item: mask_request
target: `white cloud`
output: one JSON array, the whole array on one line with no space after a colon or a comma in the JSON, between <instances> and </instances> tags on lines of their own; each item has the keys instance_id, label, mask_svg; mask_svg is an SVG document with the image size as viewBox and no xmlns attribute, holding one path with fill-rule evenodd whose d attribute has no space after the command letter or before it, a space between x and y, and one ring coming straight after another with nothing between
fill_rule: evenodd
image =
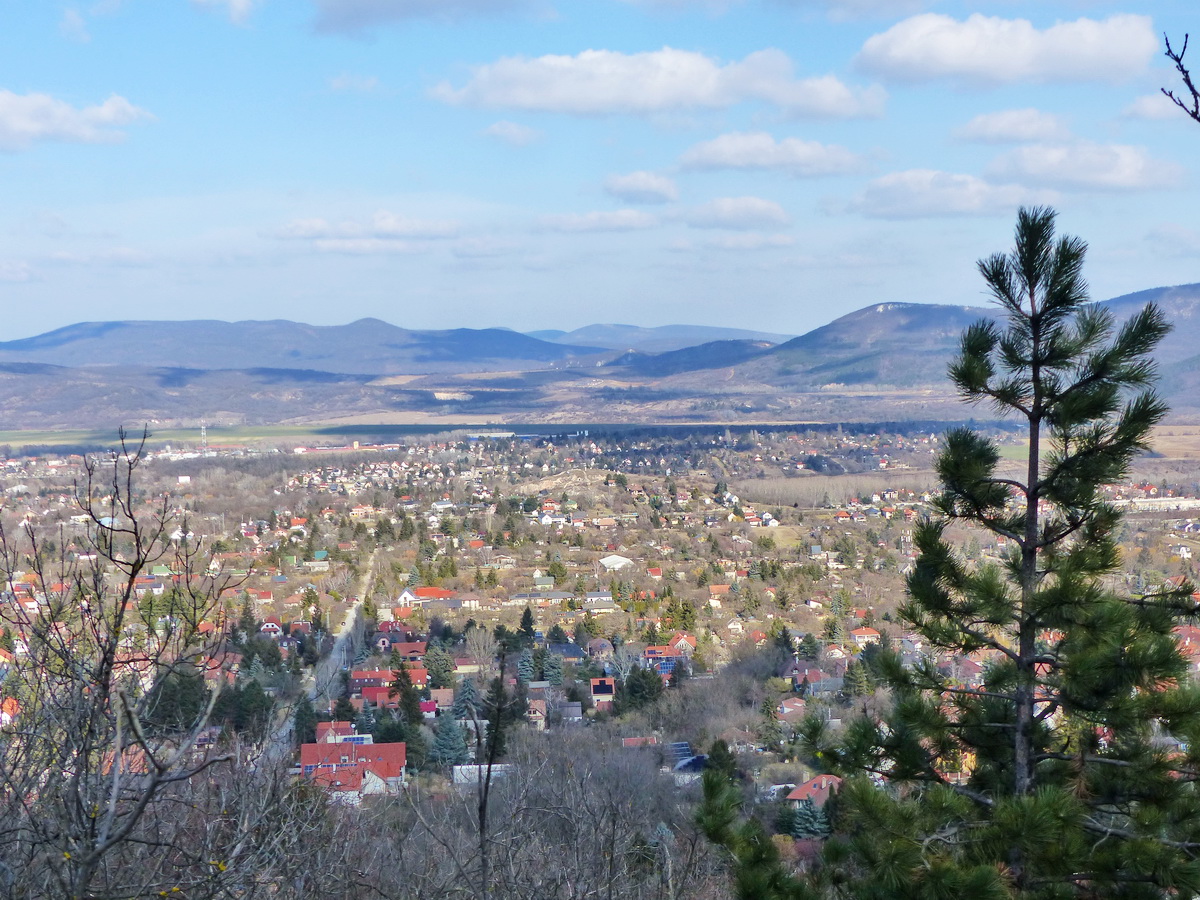
<instances>
[{"instance_id":1,"label":"white cloud","mask_svg":"<svg viewBox=\"0 0 1200 900\"><path fill-rule=\"evenodd\" d=\"M906 82L947 78L987 84L1026 82L1085 81L1115 82L1125 80L1144 72L1160 47L1150 16L1115 15L1101 21L1084 18L1059 23L1040 31L1025 19L1006 19L975 14L961 22L944 15L928 13L912 17L867 40L855 61L861 69L880 76Z\"/></svg>"},{"instance_id":2,"label":"white cloud","mask_svg":"<svg viewBox=\"0 0 1200 900\"><path fill-rule=\"evenodd\" d=\"M1016 184L992 184L975 176L920 169L892 173L873 180L850 205L851 209L873 218L893 219L1004 214L1012 213L1022 204L1049 202L1054 198L1045 193L1038 194Z\"/></svg>"},{"instance_id":3,"label":"white cloud","mask_svg":"<svg viewBox=\"0 0 1200 900\"><path fill-rule=\"evenodd\" d=\"M1200 257L1200 232L1174 223L1166 223L1151 230L1147 235L1147 239L1155 248L1160 250L1169 256L1184 257Z\"/></svg>"},{"instance_id":4,"label":"white cloud","mask_svg":"<svg viewBox=\"0 0 1200 900\"><path fill-rule=\"evenodd\" d=\"M1062 117L1032 108L1025 108L977 115L955 133L957 137L965 140L986 143L1000 143L1063 140L1069 137L1069 131Z\"/></svg>"},{"instance_id":5,"label":"white cloud","mask_svg":"<svg viewBox=\"0 0 1200 900\"><path fill-rule=\"evenodd\" d=\"M231 21L238 24L242 24L246 22L254 8L260 0L192 0L194 5L206 8L225 11Z\"/></svg>"},{"instance_id":6,"label":"white cloud","mask_svg":"<svg viewBox=\"0 0 1200 900\"><path fill-rule=\"evenodd\" d=\"M149 113L133 105L122 96L112 95L100 105L78 108L45 94L36 93L21 95L0 89L0 150L21 150L38 141L53 140L87 143L111 143L123 139L124 135L118 128L138 120L153 118Z\"/></svg>"},{"instance_id":7,"label":"white cloud","mask_svg":"<svg viewBox=\"0 0 1200 900\"><path fill-rule=\"evenodd\" d=\"M663 203L678 200L678 189L673 180L665 176L645 171L636 171L625 175L612 175L605 179L603 190L610 195L629 202L640 203Z\"/></svg>"},{"instance_id":8,"label":"white cloud","mask_svg":"<svg viewBox=\"0 0 1200 900\"><path fill-rule=\"evenodd\" d=\"M59 23L59 32L61 36L68 40L78 43L85 43L90 42L91 38L84 18L78 9L72 7L64 10L63 15Z\"/></svg>"},{"instance_id":9,"label":"white cloud","mask_svg":"<svg viewBox=\"0 0 1200 900\"><path fill-rule=\"evenodd\" d=\"M408 241L389 240L377 238L330 238L315 240L312 245L316 250L322 252L356 256L381 255L405 255L424 252L425 248L420 244Z\"/></svg>"},{"instance_id":10,"label":"white cloud","mask_svg":"<svg viewBox=\"0 0 1200 900\"><path fill-rule=\"evenodd\" d=\"M451 250L453 256L464 259L477 259L492 258L512 254L520 249L519 245L511 241L494 237L485 236L465 239L454 244Z\"/></svg>"},{"instance_id":11,"label":"white cloud","mask_svg":"<svg viewBox=\"0 0 1200 900\"><path fill-rule=\"evenodd\" d=\"M379 85L379 79L374 76L357 75L343 72L331 79L329 83L330 89L336 92L353 92L368 93L374 91Z\"/></svg>"},{"instance_id":12,"label":"white cloud","mask_svg":"<svg viewBox=\"0 0 1200 900\"><path fill-rule=\"evenodd\" d=\"M879 88L853 89L832 76L796 79L789 56L777 49L758 50L739 62L723 63L702 54L667 47L656 51L629 54L607 50L587 50L575 56L508 57L475 68L469 82L459 89L445 82L435 87L432 95L448 103L487 108L508 108L578 114L650 114L689 109L718 109L754 99L774 105L790 114L842 118L880 115L885 93Z\"/></svg>"},{"instance_id":13,"label":"white cloud","mask_svg":"<svg viewBox=\"0 0 1200 900\"><path fill-rule=\"evenodd\" d=\"M1122 111L1122 115L1127 118L1147 120L1157 120L1186 119L1187 115L1182 109L1160 91L1138 97Z\"/></svg>"},{"instance_id":14,"label":"white cloud","mask_svg":"<svg viewBox=\"0 0 1200 900\"><path fill-rule=\"evenodd\" d=\"M376 212L368 223L347 221L332 223L323 218L296 219L286 224L274 234L277 238L318 241L384 241L402 239L425 240L456 237L460 229L459 223L447 220L430 220L409 218L381 210Z\"/></svg>"},{"instance_id":15,"label":"white cloud","mask_svg":"<svg viewBox=\"0 0 1200 900\"><path fill-rule=\"evenodd\" d=\"M422 19L453 21L474 15L502 13L526 5L526 0L317 0L317 30L323 32L339 32L358 33L376 26Z\"/></svg>"},{"instance_id":16,"label":"white cloud","mask_svg":"<svg viewBox=\"0 0 1200 900\"><path fill-rule=\"evenodd\" d=\"M859 19L870 17L881 17L905 15L919 11L928 6L932 5L938 0L776 0L783 5L797 7L822 6L828 9L830 17L835 20Z\"/></svg>"},{"instance_id":17,"label":"white cloud","mask_svg":"<svg viewBox=\"0 0 1200 900\"><path fill-rule=\"evenodd\" d=\"M1105 144L1080 141L1074 143L1038 144L1016 148L997 159L990 168L992 172L1001 176L1017 178L1025 182L1059 187L1128 190L1162 187L1178 182L1183 175L1180 167L1172 163L1152 159L1143 148L1129 145Z\"/></svg>"},{"instance_id":18,"label":"white cloud","mask_svg":"<svg viewBox=\"0 0 1200 900\"><path fill-rule=\"evenodd\" d=\"M709 170L718 169L770 169L786 171L795 176L816 176L847 173L862 170L864 163L861 157L843 147L794 138L787 138L777 141L770 134L762 132L736 132L722 135L694 146L682 154L681 163L684 168Z\"/></svg>"},{"instance_id":19,"label":"white cloud","mask_svg":"<svg viewBox=\"0 0 1200 900\"><path fill-rule=\"evenodd\" d=\"M615 232L635 230L648 228L658 224L658 219L650 214L639 210L624 209L613 211L595 211L582 214L569 214L545 216L538 221L541 229L571 233L594 232Z\"/></svg>"},{"instance_id":20,"label":"white cloud","mask_svg":"<svg viewBox=\"0 0 1200 900\"><path fill-rule=\"evenodd\" d=\"M59 265L76 266L109 266L121 268L142 268L151 265L155 259L148 253L134 248L124 247L114 247L107 249L85 253L60 251L50 254L48 261Z\"/></svg>"},{"instance_id":21,"label":"white cloud","mask_svg":"<svg viewBox=\"0 0 1200 900\"><path fill-rule=\"evenodd\" d=\"M629 4L662 9L679 10L696 7L713 12L722 12L736 5L742 4L746 0L620 0Z\"/></svg>"},{"instance_id":22,"label":"white cloud","mask_svg":"<svg viewBox=\"0 0 1200 900\"><path fill-rule=\"evenodd\" d=\"M23 262L0 261L0 282L15 283L19 283L28 282L33 280L33 274L29 265Z\"/></svg>"},{"instance_id":23,"label":"white cloud","mask_svg":"<svg viewBox=\"0 0 1200 900\"><path fill-rule=\"evenodd\" d=\"M717 198L683 213L683 219L688 225L698 228L722 228L738 230L750 230L764 228L776 228L788 225L790 220L783 208L776 202L753 196Z\"/></svg>"},{"instance_id":24,"label":"white cloud","mask_svg":"<svg viewBox=\"0 0 1200 900\"><path fill-rule=\"evenodd\" d=\"M509 121L499 121L484 129L483 134L513 146L526 146L535 142L542 137L542 133L533 128Z\"/></svg>"},{"instance_id":25,"label":"white cloud","mask_svg":"<svg viewBox=\"0 0 1200 900\"><path fill-rule=\"evenodd\" d=\"M794 245L794 240L791 236L779 234L745 233L737 234L719 235L705 242L706 246L715 249L735 251L751 251L784 248Z\"/></svg>"}]
</instances>

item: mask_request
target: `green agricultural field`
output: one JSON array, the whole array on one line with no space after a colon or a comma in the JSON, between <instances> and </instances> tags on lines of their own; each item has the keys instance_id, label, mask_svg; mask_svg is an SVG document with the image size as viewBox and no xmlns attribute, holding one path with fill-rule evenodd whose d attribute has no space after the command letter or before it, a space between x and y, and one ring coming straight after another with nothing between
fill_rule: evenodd
<instances>
[{"instance_id":1,"label":"green agricultural field","mask_svg":"<svg viewBox=\"0 0 1200 900\"><path fill-rule=\"evenodd\" d=\"M330 434L319 426L263 426L210 427L207 432L208 446L274 443L286 441L334 443L352 439L339 434ZM117 432L108 430L0 430L0 445L7 445L15 451L23 447L40 446L109 446L117 441ZM166 428L150 432L149 444L156 447L165 444L199 446L201 439L199 428ZM128 434L133 437L141 436L138 429L129 429Z\"/></svg>"}]
</instances>

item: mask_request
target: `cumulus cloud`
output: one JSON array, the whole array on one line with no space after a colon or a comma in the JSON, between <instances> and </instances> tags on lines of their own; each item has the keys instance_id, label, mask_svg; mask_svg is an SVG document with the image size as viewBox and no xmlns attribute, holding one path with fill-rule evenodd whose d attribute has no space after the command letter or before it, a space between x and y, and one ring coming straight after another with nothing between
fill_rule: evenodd
<instances>
[{"instance_id":1,"label":"cumulus cloud","mask_svg":"<svg viewBox=\"0 0 1200 900\"><path fill-rule=\"evenodd\" d=\"M917 169L888 174L872 181L851 204L850 208L872 218L897 219L1008 214L1023 204L1051 202L1053 197L1045 193L1039 194L1017 184L992 184L975 176L931 170Z\"/></svg>"},{"instance_id":2,"label":"cumulus cloud","mask_svg":"<svg viewBox=\"0 0 1200 900\"><path fill-rule=\"evenodd\" d=\"M193 4L200 7L224 11L232 22L239 24L245 23L259 0L192 0Z\"/></svg>"},{"instance_id":3,"label":"cumulus cloud","mask_svg":"<svg viewBox=\"0 0 1200 900\"><path fill-rule=\"evenodd\" d=\"M78 43L89 43L92 37L88 31L85 19L78 9L72 7L65 9L59 23L59 32L61 36L68 40Z\"/></svg>"},{"instance_id":4,"label":"cumulus cloud","mask_svg":"<svg viewBox=\"0 0 1200 900\"><path fill-rule=\"evenodd\" d=\"M1186 113L1160 91L1138 97L1122 111L1122 115L1127 118L1147 120L1154 120L1187 119Z\"/></svg>"},{"instance_id":5,"label":"cumulus cloud","mask_svg":"<svg viewBox=\"0 0 1200 900\"><path fill-rule=\"evenodd\" d=\"M1102 21L1084 18L1038 30L1029 20L992 17L976 14L961 22L945 15L927 13L912 17L867 40L855 61L860 68L881 77L902 81L957 79L986 84L1025 82L1091 81L1110 82L1123 81L1144 72L1158 50L1158 39L1150 17L1137 15L1114 15Z\"/></svg>"},{"instance_id":6,"label":"cumulus cloud","mask_svg":"<svg viewBox=\"0 0 1200 900\"><path fill-rule=\"evenodd\" d=\"M1129 145L1105 144L1080 141L1072 143L1038 144L1016 148L997 159L991 167L991 172L1006 177L1013 177L1025 182L1060 187L1111 190L1133 190L1162 187L1178 182L1183 175L1179 165L1152 159L1144 148Z\"/></svg>"},{"instance_id":7,"label":"cumulus cloud","mask_svg":"<svg viewBox=\"0 0 1200 900\"><path fill-rule=\"evenodd\" d=\"M526 0L317 0L316 30L323 32L359 33L377 26L422 19L453 21L479 14L499 14L527 5Z\"/></svg>"},{"instance_id":8,"label":"cumulus cloud","mask_svg":"<svg viewBox=\"0 0 1200 900\"><path fill-rule=\"evenodd\" d=\"M595 232L621 232L649 228L659 223L657 217L642 211L630 209L624 209L613 211L596 211L580 214L568 214L544 216L539 221L539 226L545 230L572 233Z\"/></svg>"},{"instance_id":9,"label":"cumulus cloud","mask_svg":"<svg viewBox=\"0 0 1200 900\"><path fill-rule=\"evenodd\" d=\"M739 230L749 230L784 227L789 224L790 220L783 208L776 202L753 196L719 198L686 211L681 218L690 226L697 228L717 228Z\"/></svg>"},{"instance_id":10,"label":"cumulus cloud","mask_svg":"<svg viewBox=\"0 0 1200 900\"><path fill-rule=\"evenodd\" d=\"M511 121L499 121L484 129L483 134L513 146L526 146L539 140L542 135L540 131Z\"/></svg>"},{"instance_id":11,"label":"cumulus cloud","mask_svg":"<svg viewBox=\"0 0 1200 900\"><path fill-rule=\"evenodd\" d=\"M956 136L965 140L986 143L1001 143L1064 140L1069 136L1069 131L1062 117L1032 108L1025 108L977 115L956 132Z\"/></svg>"},{"instance_id":12,"label":"cumulus cloud","mask_svg":"<svg viewBox=\"0 0 1200 900\"><path fill-rule=\"evenodd\" d=\"M45 94L35 93L21 95L0 89L0 150L22 150L38 141L51 140L85 143L111 143L123 139L124 133L117 129L141 119L153 118L149 113L135 106L123 97L114 94L101 104L79 108Z\"/></svg>"},{"instance_id":13,"label":"cumulus cloud","mask_svg":"<svg viewBox=\"0 0 1200 900\"><path fill-rule=\"evenodd\" d=\"M733 132L696 145L682 154L681 163L684 168L705 170L736 169L782 170L798 177L842 174L861 170L865 162L861 157L843 147L795 138L776 139L766 132Z\"/></svg>"},{"instance_id":14,"label":"cumulus cloud","mask_svg":"<svg viewBox=\"0 0 1200 900\"><path fill-rule=\"evenodd\" d=\"M629 202L638 203L663 203L678 200L678 190L674 181L665 176L645 171L636 171L625 175L611 175L604 181L604 191L610 195Z\"/></svg>"},{"instance_id":15,"label":"cumulus cloud","mask_svg":"<svg viewBox=\"0 0 1200 900\"><path fill-rule=\"evenodd\" d=\"M447 103L486 108L506 108L578 114L652 114L680 110L725 108L747 100L769 103L792 115L843 118L874 116L882 112L884 96L881 88L854 89L831 75L796 79L790 58L778 49L756 51L741 61L724 64L700 53L666 47L661 50L629 54L607 50L588 50L574 56L508 57L475 68L469 81L459 89L443 82L434 88L433 95Z\"/></svg>"},{"instance_id":16,"label":"cumulus cloud","mask_svg":"<svg viewBox=\"0 0 1200 900\"><path fill-rule=\"evenodd\" d=\"M421 240L445 239L457 236L461 228L455 221L419 219L402 216L381 209L367 222L344 221L335 223L322 218L307 218L294 220L286 224L275 233L275 237L285 239L322 241L358 242L364 247L370 247L374 241L395 241L400 239Z\"/></svg>"},{"instance_id":17,"label":"cumulus cloud","mask_svg":"<svg viewBox=\"0 0 1200 900\"><path fill-rule=\"evenodd\" d=\"M379 85L379 79L374 76L357 75L344 72L330 79L329 83L330 89L336 92L353 92L368 93L374 91Z\"/></svg>"}]
</instances>

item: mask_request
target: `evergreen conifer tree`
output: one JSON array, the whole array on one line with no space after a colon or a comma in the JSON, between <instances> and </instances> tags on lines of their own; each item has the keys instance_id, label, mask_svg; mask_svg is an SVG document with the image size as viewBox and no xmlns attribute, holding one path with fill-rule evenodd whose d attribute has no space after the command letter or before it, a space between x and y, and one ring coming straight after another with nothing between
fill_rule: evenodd
<instances>
[{"instance_id":1,"label":"evergreen conifer tree","mask_svg":"<svg viewBox=\"0 0 1200 900\"><path fill-rule=\"evenodd\" d=\"M475 718L480 710L481 700L474 678L469 677L464 679L460 686L451 709L451 717L457 720L470 720Z\"/></svg>"},{"instance_id":2,"label":"evergreen conifer tree","mask_svg":"<svg viewBox=\"0 0 1200 900\"><path fill-rule=\"evenodd\" d=\"M463 764L469 757L465 735L457 719L453 715L440 717L435 739L429 754L429 760L438 765L449 766Z\"/></svg>"},{"instance_id":3,"label":"evergreen conifer tree","mask_svg":"<svg viewBox=\"0 0 1200 900\"><path fill-rule=\"evenodd\" d=\"M551 685L560 686L563 682L564 678L563 661L563 657L558 654L551 653L546 656L544 668L544 677Z\"/></svg>"},{"instance_id":4,"label":"evergreen conifer tree","mask_svg":"<svg viewBox=\"0 0 1200 900\"><path fill-rule=\"evenodd\" d=\"M446 648L441 643L434 643L428 648L424 658L424 663L428 673L430 688L444 688L452 686L454 681L454 659Z\"/></svg>"},{"instance_id":5,"label":"evergreen conifer tree","mask_svg":"<svg viewBox=\"0 0 1200 900\"><path fill-rule=\"evenodd\" d=\"M518 631L522 645L529 648L533 645L535 637L535 627L534 618L530 607L526 606L521 618Z\"/></svg>"},{"instance_id":6,"label":"evergreen conifer tree","mask_svg":"<svg viewBox=\"0 0 1200 900\"><path fill-rule=\"evenodd\" d=\"M393 680L389 687L389 697L398 699L398 708L407 725L419 727L423 720L423 715L420 708L420 694L412 682L408 669L403 664L393 670Z\"/></svg>"},{"instance_id":7,"label":"evergreen conifer tree","mask_svg":"<svg viewBox=\"0 0 1200 900\"><path fill-rule=\"evenodd\" d=\"M979 268L1002 314L966 330L950 376L966 401L987 404L1021 422L1028 442L1019 473L1006 472L995 442L965 427L948 432L936 467L943 486L936 517L915 529L917 560L900 615L937 653L984 655L987 661L979 686L965 685L929 664L905 670L894 656L882 661L895 703L883 721L857 719L834 744L815 717L804 728L810 749L827 767L849 775L839 795L839 829L849 836L827 848L824 876L859 897L960 896L1042 898L1195 896L1200 884L1200 699L1171 630L1198 612L1189 586L1142 596L1124 597L1112 585L1121 562L1115 534L1121 516L1105 501L1101 486L1122 479L1167 410L1151 388L1155 373L1150 354L1169 326L1152 304L1117 327L1107 310L1088 305L1081 269L1086 245L1076 237L1055 238L1052 210L1020 210L1014 251L980 261ZM969 563L945 538L946 525L956 519L992 533L1008 551L1003 564ZM856 772L887 776L883 788Z\"/></svg>"},{"instance_id":8,"label":"evergreen conifer tree","mask_svg":"<svg viewBox=\"0 0 1200 900\"><path fill-rule=\"evenodd\" d=\"M533 653L529 648L525 648L518 657L517 666L517 676L519 680L527 684L534 679L535 669Z\"/></svg>"}]
</instances>

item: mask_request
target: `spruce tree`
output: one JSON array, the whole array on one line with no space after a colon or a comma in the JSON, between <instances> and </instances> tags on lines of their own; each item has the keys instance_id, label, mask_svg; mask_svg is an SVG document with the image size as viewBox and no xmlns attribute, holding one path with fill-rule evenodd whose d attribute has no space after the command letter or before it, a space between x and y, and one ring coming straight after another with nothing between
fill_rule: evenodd
<instances>
[{"instance_id":1,"label":"spruce tree","mask_svg":"<svg viewBox=\"0 0 1200 900\"><path fill-rule=\"evenodd\" d=\"M420 708L420 694L412 682L408 669L402 664L392 671L393 679L389 687L389 698L398 699L398 709L406 723L410 726L420 726L423 720L423 714Z\"/></svg>"},{"instance_id":2,"label":"spruce tree","mask_svg":"<svg viewBox=\"0 0 1200 900\"><path fill-rule=\"evenodd\" d=\"M454 682L454 659L448 650L440 643L435 643L428 648L424 658L424 663L428 673L430 688L444 688L452 686Z\"/></svg>"},{"instance_id":3,"label":"spruce tree","mask_svg":"<svg viewBox=\"0 0 1200 900\"><path fill-rule=\"evenodd\" d=\"M451 717L457 720L472 720L477 716L481 706L481 699L474 679L469 677L464 679L460 686L451 709Z\"/></svg>"},{"instance_id":4,"label":"spruce tree","mask_svg":"<svg viewBox=\"0 0 1200 900\"><path fill-rule=\"evenodd\" d=\"M1033 898L1194 896L1200 889L1200 798L1193 783L1200 774L1200 692L1191 684L1172 629L1197 613L1191 586L1131 598L1114 587L1121 563L1115 535L1121 519L1100 488L1123 478L1167 410L1152 389L1155 372L1150 354L1169 327L1157 307L1148 306L1118 327L1105 309L1089 305L1081 271L1086 245L1076 237L1055 238L1052 210L1020 211L1014 251L982 260L978 266L1002 315L968 328L949 374L965 401L986 404L1021 423L1027 442L1019 473L1006 470L995 442L965 427L947 433L936 468L943 486L935 517L915 528L916 562L900 617L937 653L986 659L980 685L962 684L929 663L904 669L894 655L881 661L895 706L881 721L858 719L835 744L814 717L805 727L807 743L822 764L849 776L839 795L839 829L848 836L830 843L822 876L858 897L972 896ZM1001 564L969 561L947 541L946 526L957 520L999 538L1007 554Z\"/></svg>"},{"instance_id":5,"label":"spruce tree","mask_svg":"<svg viewBox=\"0 0 1200 900\"><path fill-rule=\"evenodd\" d=\"M533 615L529 606L526 606L521 618L518 631L522 646L527 647L532 647L535 639L535 624Z\"/></svg>"},{"instance_id":6,"label":"spruce tree","mask_svg":"<svg viewBox=\"0 0 1200 900\"><path fill-rule=\"evenodd\" d=\"M429 760L436 764L446 766L458 765L464 763L469 757L464 733L456 718L452 715L439 718L436 737L429 753Z\"/></svg>"},{"instance_id":7,"label":"spruce tree","mask_svg":"<svg viewBox=\"0 0 1200 900\"><path fill-rule=\"evenodd\" d=\"M518 657L517 666L517 676L519 680L527 684L534 679L535 671L535 667L533 653L529 648L525 648Z\"/></svg>"},{"instance_id":8,"label":"spruce tree","mask_svg":"<svg viewBox=\"0 0 1200 900\"><path fill-rule=\"evenodd\" d=\"M553 685L558 686L562 685L564 678L563 658L560 654L550 653L546 658L544 668L544 679Z\"/></svg>"}]
</instances>

